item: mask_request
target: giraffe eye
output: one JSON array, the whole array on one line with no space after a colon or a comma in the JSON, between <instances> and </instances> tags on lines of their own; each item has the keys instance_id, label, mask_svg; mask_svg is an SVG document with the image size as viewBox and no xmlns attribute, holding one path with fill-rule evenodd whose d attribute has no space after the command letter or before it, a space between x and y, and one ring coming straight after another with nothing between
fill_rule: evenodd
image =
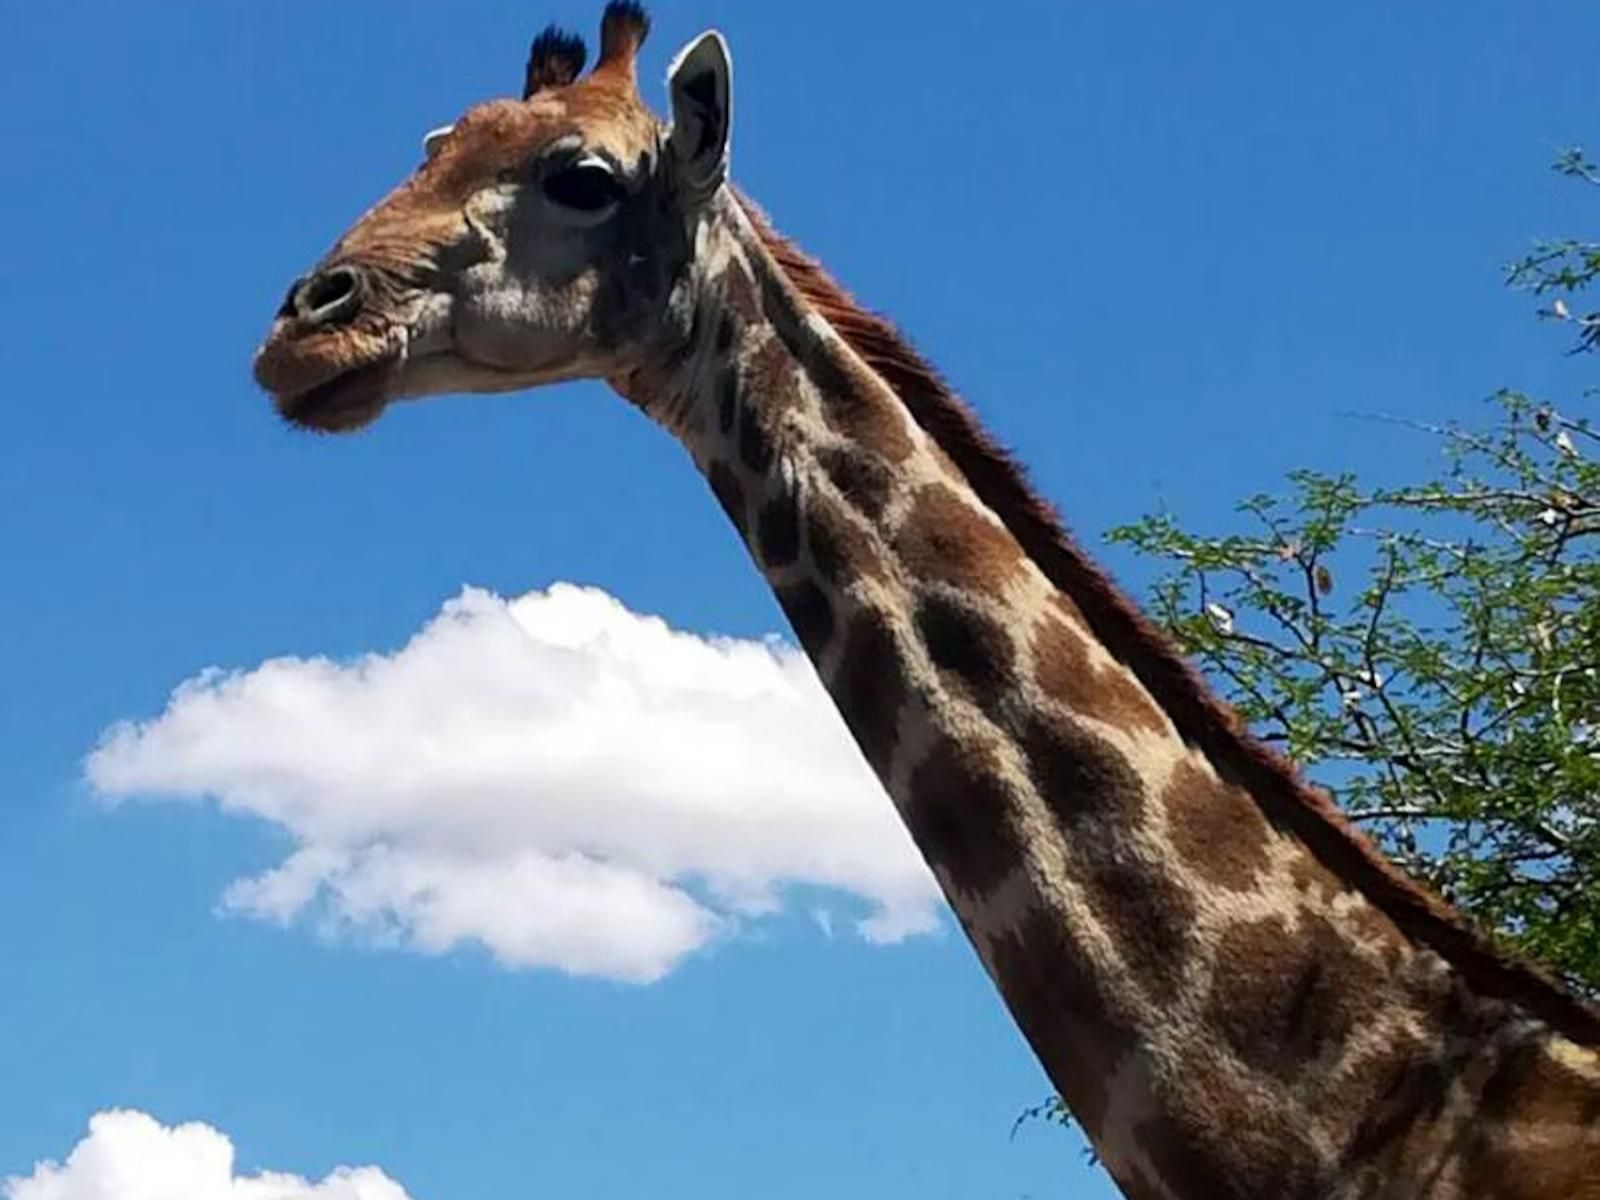
<instances>
[{"instance_id":1,"label":"giraffe eye","mask_svg":"<svg viewBox=\"0 0 1600 1200\"><path fill-rule=\"evenodd\" d=\"M591 158L582 160L545 176L541 186L546 197L554 204L586 214L596 214L620 202L623 196L623 188L610 168L600 160Z\"/></svg>"}]
</instances>

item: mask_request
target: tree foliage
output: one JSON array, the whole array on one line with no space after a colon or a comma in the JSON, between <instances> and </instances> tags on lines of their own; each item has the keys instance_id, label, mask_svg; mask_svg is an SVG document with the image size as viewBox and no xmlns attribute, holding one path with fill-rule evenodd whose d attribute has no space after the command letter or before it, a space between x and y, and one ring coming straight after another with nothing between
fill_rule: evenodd
<instances>
[{"instance_id":1,"label":"tree foliage","mask_svg":"<svg viewBox=\"0 0 1600 1200\"><path fill-rule=\"evenodd\" d=\"M1432 479L1393 488L1365 486L1354 474L1294 471L1285 494L1252 496L1237 506L1244 528L1218 537L1193 534L1164 512L1112 531L1110 537L1160 561L1167 571L1150 594L1151 610L1262 735L1306 767L1398 862L1520 949L1546 963L1581 989L1600 994L1600 555L1600 431L1581 410L1592 395L1564 407L1510 390L1495 394L1486 423L1419 427L1443 446L1444 464ZM1576 330L1573 353L1600 351L1600 312L1577 316L1573 307L1600 273L1600 243L1569 240L1540 244L1508 270L1508 280L1545 300L1541 315ZM1558 160L1557 171L1598 187L1600 173L1575 150Z\"/></svg>"}]
</instances>

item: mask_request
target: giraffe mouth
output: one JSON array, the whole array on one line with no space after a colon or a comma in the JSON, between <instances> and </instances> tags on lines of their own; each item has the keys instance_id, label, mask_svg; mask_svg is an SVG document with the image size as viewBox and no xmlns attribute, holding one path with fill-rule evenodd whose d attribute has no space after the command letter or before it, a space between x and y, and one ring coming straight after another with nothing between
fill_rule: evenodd
<instances>
[{"instance_id":1,"label":"giraffe mouth","mask_svg":"<svg viewBox=\"0 0 1600 1200\"><path fill-rule=\"evenodd\" d=\"M517 372L467 360L447 349L417 356L400 349L324 376L312 385L285 386L273 377L273 369L258 362L257 377L272 395L277 412L289 425L322 433L353 432L375 421L392 402L449 392L504 392L521 390L570 377L562 372Z\"/></svg>"},{"instance_id":2,"label":"giraffe mouth","mask_svg":"<svg viewBox=\"0 0 1600 1200\"><path fill-rule=\"evenodd\" d=\"M390 383L397 364L396 358L387 357L378 361L353 367L315 385L297 392L276 395L275 402L279 413L290 425L319 432L350 432L371 423L381 414L389 399Z\"/></svg>"}]
</instances>

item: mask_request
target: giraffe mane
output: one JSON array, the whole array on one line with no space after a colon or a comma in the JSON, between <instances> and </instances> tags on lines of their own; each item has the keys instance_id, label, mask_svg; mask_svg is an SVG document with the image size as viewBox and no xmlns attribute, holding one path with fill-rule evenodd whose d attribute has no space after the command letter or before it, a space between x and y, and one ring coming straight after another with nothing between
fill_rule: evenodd
<instances>
[{"instance_id":1,"label":"giraffe mane","mask_svg":"<svg viewBox=\"0 0 1600 1200\"><path fill-rule=\"evenodd\" d=\"M1401 871L1335 805L1328 793L1306 783L1291 763L1254 737L1176 647L1075 543L1053 506L1032 487L1021 464L985 431L973 413L887 319L863 308L813 259L777 232L755 204L737 191L734 195L765 247L800 293L899 397L917 423L953 461L980 500L994 512L1052 584L1071 596L1106 649L1133 671L1185 740L1203 752L1221 776L1245 788L1272 824L1292 832L1315 858L1386 914L1407 937L1439 954L1480 994L1512 1002L1579 1044L1600 1045L1600 1010L1567 989L1543 969L1496 945L1461 913Z\"/></svg>"}]
</instances>

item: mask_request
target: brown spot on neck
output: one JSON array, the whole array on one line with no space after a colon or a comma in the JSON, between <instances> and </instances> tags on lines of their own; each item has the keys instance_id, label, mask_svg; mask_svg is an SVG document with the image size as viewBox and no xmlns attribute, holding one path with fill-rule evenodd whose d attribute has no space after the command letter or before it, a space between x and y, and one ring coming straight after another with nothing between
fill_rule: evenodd
<instances>
[{"instance_id":1,"label":"brown spot on neck","mask_svg":"<svg viewBox=\"0 0 1600 1200\"><path fill-rule=\"evenodd\" d=\"M1167 728L1165 720L1131 676L1114 666L1098 667L1090 661L1085 641L1088 635L1086 626L1071 627L1055 614L1042 616L1034 630L1033 649L1036 682L1045 695L1057 699L1078 714L1098 719L1117 729L1164 734Z\"/></svg>"},{"instance_id":2,"label":"brown spot on neck","mask_svg":"<svg viewBox=\"0 0 1600 1200\"><path fill-rule=\"evenodd\" d=\"M995 979L1012 1014L1065 1102L1093 1139L1103 1128L1108 1099L1107 1090L1121 1063L1137 1046L1135 1026L1093 955L1052 912L1041 909L1023 915L1010 931L989 938L988 957Z\"/></svg>"},{"instance_id":3,"label":"brown spot on neck","mask_svg":"<svg viewBox=\"0 0 1600 1200\"><path fill-rule=\"evenodd\" d=\"M744 491L736 473L725 462L712 463L707 472L707 480L717 500L742 537L746 537L748 520Z\"/></svg>"},{"instance_id":4,"label":"brown spot on neck","mask_svg":"<svg viewBox=\"0 0 1600 1200\"><path fill-rule=\"evenodd\" d=\"M1320 1200L1333 1194L1329 1189L1333 1181L1316 1165L1319 1157L1308 1133L1299 1124L1298 1114L1282 1106L1271 1093L1225 1084L1217 1080L1187 1079L1174 1085L1180 1096L1165 1104L1165 1114L1139 1124L1134 1132L1151 1163L1176 1194L1211 1200Z\"/></svg>"},{"instance_id":5,"label":"brown spot on neck","mask_svg":"<svg viewBox=\"0 0 1600 1200\"><path fill-rule=\"evenodd\" d=\"M729 361L724 363L718 372L716 384L719 431L725 436L732 433L737 415L737 404L740 387L739 373L736 363Z\"/></svg>"},{"instance_id":6,"label":"brown spot on neck","mask_svg":"<svg viewBox=\"0 0 1600 1200\"><path fill-rule=\"evenodd\" d=\"M899 714L905 698L905 663L887 618L869 607L858 610L849 622L840 660L829 688L835 703L866 758L881 780L888 777L897 743Z\"/></svg>"},{"instance_id":7,"label":"brown spot on neck","mask_svg":"<svg viewBox=\"0 0 1600 1200\"><path fill-rule=\"evenodd\" d=\"M873 536L840 504L819 494L811 493L803 506L807 550L812 564L821 577L837 587L847 587L861 580L882 578L886 570L881 547Z\"/></svg>"},{"instance_id":8,"label":"brown spot on neck","mask_svg":"<svg viewBox=\"0 0 1600 1200\"><path fill-rule=\"evenodd\" d=\"M1292 931L1276 916L1236 925L1224 932L1216 950L1209 1019L1235 1054L1250 1066L1289 1083L1299 1079L1312 1094L1325 1083L1328 1071L1337 1063L1352 1030L1367 1024L1386 1006L1402 999L1391 993L1375 965L1356 952L1325 918L1303 913L1300 928Z\"/></svg>"},{"instance_id":9,"label":"brown spot on neck","mask_svg":"<svg viewBox=\"0 0 1600 1200\"><path fill-rule=\"evenodd\" d=\"M915 612L915 625L934 666L952 677L957 686L995 721L1003 720L1002 706L1014 690L1014 655L1010 637L998 624L982 612L942 592L931 591L920 597Z\"/></svg>"},{"instance_id":10,"label":"brown spot on neck","mask_svg":"<svg viewBox=\"0 0 1600 1200\"><path fill-rule=\"evenodd\" d=\"M1090 901L1096 920L1109 930L1127 967L1150 995L1166 1000L1175 992L1190 961L1194 904L1162 865L1132 842L1132 834L1144 815L1144 785L1122 754L1105 739L1070 721L1044 717L1031 720L1022 735L1022 745L1035 786L1055 820L1070 860L1070 870Z\"/></svg>"},{"instance_id":11,"label":"brown spot on neck","mask_svg":"<svg viewBox=\"0 0 1600 1200\"><path fill-rule=\"evenodd\" d=\"M767 423L771 418L771 414L758 411L753 398L747 398L738 417L738 451L743 467L759 478L765 475L771 467L775 454L772 437L767 428Z\"/></svg>"},{"instance_id":12,"label":"brown spot on neck","mask_svg":"<svg viewBox=\"0 0 1600 1200\"><path fill-rule=\"evenodd\" d=\"M819 465L845 501L869 519L876 520L881 516L889 501L893 484L889 468L876 456L867 451L842 446L821 448L817 455Z\"/></svg>"},{"instance_id":13,"label":"brown spot on neck","mask_svg":"<svg viewBox=\"0 0 1600 1200\"><path fill-rule=\"evenodd\" d=\"M1021 837L1013 825L1014 802L999 782L1000 773L993 751L941 734L913 772L902 810L911 835L931 867L942 870L958 890L977 896L986 896L1012 872L1021 860Z\"/></svg>"},{"instance_id":14,"label":"brown spot on neck","mask_svg":"<svg viewBox=\"0 0 1600 1200\"><path fill-rule=\"evenodd\" d=\"M1143 783L1125 759L1109 742L1072 720L1037 714L1028 722L1021 739L1030 774L1039 793L1071 840L1086 837L1102 843L1123 842L1143 819L1145 799Z\"/></svg>"},{"instance_id":15,"label":"brown spot on neck","mask_svg":"<svg viewBox=\"0 0 1600 1200\"><path fill-rule=\"evenodd\" d=\"M799 521L795 499L787 493L781 493L770 498L763 506L758 519L756 539L760 562L765 569L773 570L788 566L798 558L800 536Z\"/></svg>"},{"instance_id":16,"label":"brown spot on neck","mask_svg":"<svg viewBox=\"0 0 1600 1200\"><path fill-rule=\"evenodd\" d=\"M836 621L832 603L812 580L804 580L796 584L776 587L775 594L799 641L813 662L818 662L834 636Z\"/></svg>"},{"instance_id":17,"label":"brown spot on neck","mask_svg":"<svg viewBox=\"0 0 1600 1200\"><path fill-rule=\"evenodd\" d=\"M983 595L999 591L1022 564L1021 553L1011 536L976 511L971 503L944 484L930 484L920 488L895 537L894 548L904 569L917 580L942 582Z\"/></svg>"},{"instance_id":18,"label":"brown spot on neck","mask_svg":"<svg viewBox=\"0 0 1600 1200\"><path fill-rule=\"evenodd\" d=\"M1493 1196L1503 1200L1549 1200L1553 1197L1575 1200L1600 1200L1600 1092L1592 1081L1556 1060L1545 1046L1532 1040L1506 1050L1481 1093L1484 1120L1473 1140L1462 1172L1474 1195Z\"/></svg>"},{"instance_id":19,"label":"brown spot on neck","mask_svg":"<svg viewBox=\"0 0 1600 1200\"><path fill-rule=\"evenodd\" d=\"M1168 820L1169 836L1178 855L1189 868L1212 883L1237 891L1250 890L1267 866L1270 831L1259 810L1242 790L1217 779L1186 759L1175 767L1162 793Z\"/></svg>"}]
</instances>

